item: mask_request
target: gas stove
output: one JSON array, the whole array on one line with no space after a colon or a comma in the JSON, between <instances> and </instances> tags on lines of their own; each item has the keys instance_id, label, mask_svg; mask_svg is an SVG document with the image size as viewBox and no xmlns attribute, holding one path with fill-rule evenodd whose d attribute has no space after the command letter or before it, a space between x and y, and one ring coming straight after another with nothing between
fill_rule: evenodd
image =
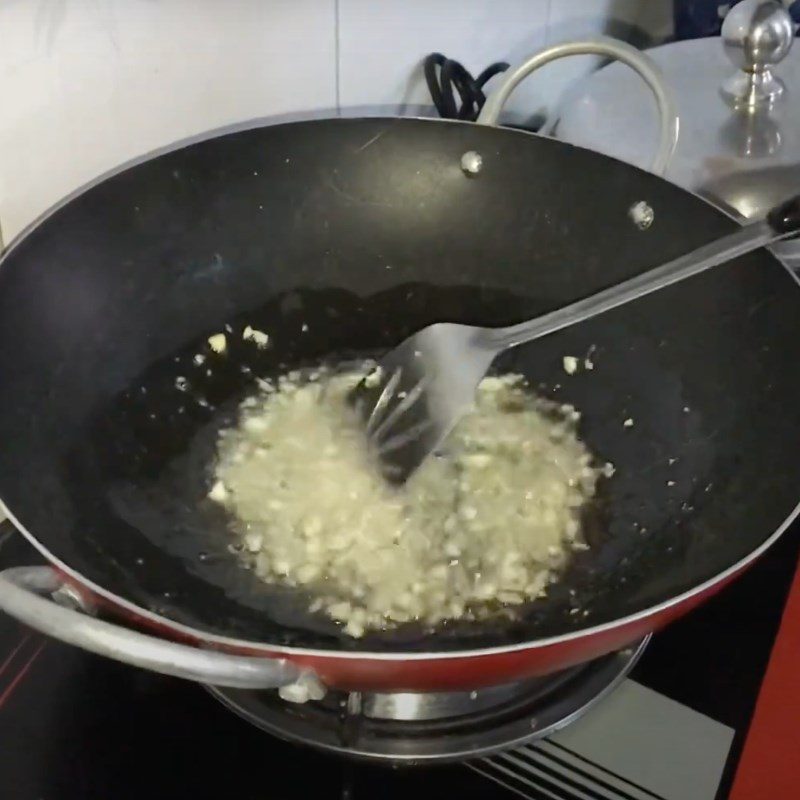
<instances>
[{"instance_id":1,"label":"gas stove","mask_svg":"<svg viewBox=\"0 0 800 800\"><path fill-rule=\"evenodd\" d=\"M636 664L647 644L648 638L632 647L552 675L468 692L414 693L374 693L329 691L321 701L298 704L284 702L276 692L208 687L211 694L230 709L260 729L287 740L346 757L410 766L467 760L515 748L551 734L579 718L613 691Z\"/></svg>"},{"instance_id":2,"label":"gas stove","mask_svg":"<svg viewBox=\"0 0 800 800\"><path fill-rule=\"evenodd\" d=\"M274 694L208 688L127 667L45 639L5 617L0 617L0 794L11 800L125 800L145 797L202 798L235 793L237 798L390 798L442 791L464 798L526 798L656 800L721 800L729 795L790 588L800 546L800 526L796 526L743 577L693 614L638 646L551 678L464 695L331 695L323 703L300 706L283 703ZM5 527L0 534L0 567L36 563L41 560L20 535Z\"/></svg>"}]
</instances>

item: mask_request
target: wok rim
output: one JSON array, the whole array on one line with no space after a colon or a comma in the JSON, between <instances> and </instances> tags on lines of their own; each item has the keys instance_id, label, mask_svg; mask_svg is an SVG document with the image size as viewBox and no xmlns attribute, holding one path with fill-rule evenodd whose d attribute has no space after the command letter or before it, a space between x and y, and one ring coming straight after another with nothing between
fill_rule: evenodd
<instances>
[{"instance_id":1,"label":"wok rim","mask_svg":"<svg viewBox=\"0 0 800 800\"><path fill-rule=\"evenodd\" d=\"M543 649L607 633L659 615L705 593L743 570L755 561L784 534L800 514L800 500L779 527L745 557L703 582L662 602L612 621L558 635L509 644L465 650L392 651L345 650L333 648L304 648L225 636L189 626L153 612L108 590L87 578L57 557L26 528L0 497L0 511L28 541L50 564L93 594L109 602L113 608L126 611L139 620L196 641L210 644L234 651L264 650L264 657L276 656L381 661L431 661L483 657ZM289 125L339 120L384 122L390 125L411 121L448 125L476 125L470 121L417 116L397 117L383 115L346 117L321 117L310 114L256 118L219 127L187 137L133 158L97 176L61 199L22 229L11 240L0 258L0 268L20 243L64 206L94 187L131 168L192 145L227 135L280 124ZM666 179L618 159L587 148L530 131L497 126L502 130L518 136L556 141L562 146L591 153L595 156L618 163L662 181ZM743 222L728 209L689 189L677 187L739 225ZM764 249L780 265L799 288L800 277L768 248Z\"/></svg>"}]
</instances>

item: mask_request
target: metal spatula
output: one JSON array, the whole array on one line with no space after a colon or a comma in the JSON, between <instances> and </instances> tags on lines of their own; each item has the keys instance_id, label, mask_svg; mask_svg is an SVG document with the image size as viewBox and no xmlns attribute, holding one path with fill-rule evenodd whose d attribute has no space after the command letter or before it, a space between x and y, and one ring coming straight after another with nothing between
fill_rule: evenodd
<instances>
[{"instance_id":1,"label":"metal spatula","mask_svg":"<svg viewBox=\"0 0 800 800\"><path fill-rule=\"evenodd\" d=\"M763 221L748 224L741 229L665 264L535 319L505 328L486 328L442 322L428 326L408 338L383 358L376 369L353 392L353 400L366 422L367 434L386 478L393 482L402 482L441 444L458 420L471 406L478 385L494 360L501 352L583 321L757 249L800 232L800 200L798 196L774 208Z\"/></svg>"}]
</instances>

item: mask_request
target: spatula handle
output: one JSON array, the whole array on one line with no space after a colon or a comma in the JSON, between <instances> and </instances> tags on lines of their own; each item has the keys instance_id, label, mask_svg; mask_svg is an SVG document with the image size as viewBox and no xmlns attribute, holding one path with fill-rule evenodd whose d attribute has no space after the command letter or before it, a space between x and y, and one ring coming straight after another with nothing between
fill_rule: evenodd
<instances>
[{"instance_id":1,"label":"spatula handle","mask_svg":"<svg viewBox=\"0 0 800 800\"><path fill-rule=\"evenodd\" d=\"M735 232L700 247L667 263L530 321L489 332L487 345L500 351L544 336L583 321L698 274L716 266L800 232L800 195L774 208L764 220L748 224Z\"/></svg>"}]
</instances>

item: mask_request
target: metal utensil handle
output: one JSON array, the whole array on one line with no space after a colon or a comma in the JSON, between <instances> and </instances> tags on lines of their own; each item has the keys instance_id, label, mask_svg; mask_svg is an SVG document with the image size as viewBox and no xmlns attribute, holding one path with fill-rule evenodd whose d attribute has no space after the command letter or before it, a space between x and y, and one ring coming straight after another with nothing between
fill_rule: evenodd
<instances>
[{"instance_id":1,"label":"metal utensil handle","mask_svg":"<svg viewBox=\"0 0 800 800\"><path fill-rule=\"evenodd\" d=\"M661 175L665 173L677 143L679 128L679 118L673 96L658 67L652 59L637 49L626 43L610 37L594 37L588 39L557 44L545 48L532 56L524 62L504 73L487 99L477 119L477 123L489 126L497 125L501 111L513 90L522 80L543 65L568 56L588 54L607 56L623 62L636 71L646 83L654 95L658 108L660 120L660 133L658 149L651 165L651 172Z\"/></svg>"},{"instance_id":2,"label":"metal utensil handle","mask_svg":"<svg viewBox=\"0 0 800 800\"><path fill-rule=\"evenodd\" d=\"M45 566L13 568L0 572L0 609L35 630L88 651L128 664L164 674L219 686L256 689L282 687L296 682L301 675L299 668L284 659L239 656L201 649L164 640L100 620L76 610L63 607L39 595L54 593L65 584L54 569Z\"/></svg>"},{"instance_id":3,"label":"metal utensil handle","mask_svg":"<svg viewBox=\"0 0 800 800\"><path fill-rule=\"evenodd\" d=\"M505 349L552 333L595 316L695 275L764 246L797 234L800 229L800 195L778 206L769 212L765 220L748 224L734 233L702 246L694 251L588 297L527 322L506 328L492 330L487 335L487 345L492 348Z\"/></svg>"}]
</instances>

